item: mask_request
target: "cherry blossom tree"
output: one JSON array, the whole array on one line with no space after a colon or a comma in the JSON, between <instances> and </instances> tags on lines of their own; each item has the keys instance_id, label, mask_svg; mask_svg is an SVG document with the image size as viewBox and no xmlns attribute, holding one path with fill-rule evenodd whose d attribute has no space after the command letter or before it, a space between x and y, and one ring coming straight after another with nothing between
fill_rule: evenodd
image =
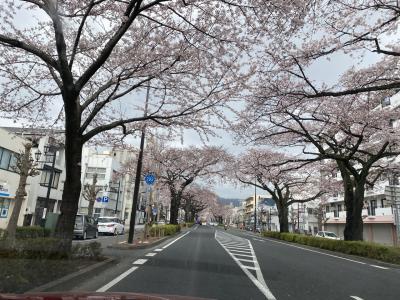
<instances>
[{"instance_id":1,"label":"cherry blossom tree","mask_svg":"<svg viewBox=\"0 0 400 300\"><path fill-rule=\"evenodd\" d=\"M182 198L186 189L197 179L210 179L214 176L221 176L223 169L223 163L227 155L226 151L221 148L212 146L206 146L199 148L193 146L188 148L164 148L152 153L152 161L156 164L159 171L156 175L159 181L169 189L171 198L170 223L177 224L178 212L182 202Z\"/></svg>"},{"instance_id":2,"label":"cherry blossom tree","mask_svg":"<svg viewBox=\"0 0 400 300\"><path fill-rule=\"evenodd\" d=\"M319 171L318 166L309 164L306 168L300 168L299 164L289 163L293 158L284 154L267 150L250 149L245 153L238 157L234 175L237 180L243 183L255 186L268 192L276 203L281 232L289 232L288 215L288 207L295 203L303 203L317 199L327 192L326 189L327 185L322 183L322 178Z\"/></svg>"},{"instance_id":3,"label":"cherry blossom tree","mask_svg":"<svg viewBox=\"0 0 400 300\"><path fill-rule=\"evenodd\" d=\"M215 198L215 194L211 190L206 187L197 185L198 184L192 184L186 189L182 195L181 207L185 212L185 222L193 222L196 215L198 215L202 211L208 207L214 206Z\"/></svg>"},{"instance_id":4,"label":"cherry blossom tree","mask_svg":"<svg viewBox=\"0 0 400 300\"><path fill-rule=\"evenodd\" d=\"M48 126L52 124L65 129L66 178L56 236L64 240L62 247L66 252L70 250L73 227L81 186L80 180L82 148L83 144L102 134L104 140L111 141L121 130L123 135L134 132L143 125L143 121L164 126L175 125L193 128L199 131L206 130L212 125L212 114L221 115L220 110L228 99L233 98L254 68L248 61L244 72L241 66L246 61L242 57L261 36L258 29L265 26L264 35L290 30L299 24L302 2L289 5L277 0L266 3L261 0L232 1L152 0L129 0L125 1L103 0L68 1L54 0L5 0L0 5L0 71L2 79L0 86L0 106L1 116L31 124ZM152 96L147 113L143 113L143 86L151 86ZM285 17L289 22L280 22Z\"/></svg>"},{"instance_id":5,"label":"cherry blossom tree","mask_svg":"<svg viewBox=\"0 0 400 300\"><path fill-rule=\"evenodd\" d=\"M32 144L27 142L24 146L24 151L19 154L16 158L16 163L14 169L14 171L20 175L18 186L16 193L15 202L11 215L10 219L7 226L7 238L10 242L12 246L15 242L15 237L22 204L27 194L26 189L27 181L29 177L38 175L37 164L35 163L31 154Z\"/></svg>"},{"instance_id":6,"label":"cherry blossom tree","mask_svg":"<svg viewBox=\"0 0 400 300\"><path fill-rule=\"evenodd\" d=\"M304 165L321 160L331 160L335 162L337 171L341 174L347 213L344 235L346 240L362 240L363 225L361 213L363 205L365 185L372 186L387 166L400 152L399 141L400 135L399 126L394 125L399 116L399 110L390 106L384 107L380 104L381 100L374 95L354 95L338 97L328 97L311 99L285 94L279 96L276 94L272 97L267 96L256 104L251 104L253 111L257 111L256 116L245 113L244 127L239 127L248 138L259 143L283 147L299 146L306 158L292 160ZM256 108L264 107L262 111Z\"/></svg>"}]
</instances>

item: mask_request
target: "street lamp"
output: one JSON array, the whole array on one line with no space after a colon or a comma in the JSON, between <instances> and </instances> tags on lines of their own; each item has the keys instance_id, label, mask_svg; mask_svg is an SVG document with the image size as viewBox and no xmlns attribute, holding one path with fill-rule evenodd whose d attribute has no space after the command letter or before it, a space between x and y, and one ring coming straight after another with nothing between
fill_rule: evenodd
<instances>
[{"instance_id":1,"label":"street lamp","mask_svg":"<svg viewBox=\"0 0 400 300\"><path fill-rule=\"evenodd\" d=\"M49 200L51 191L51 187L53 182L55 163L58 147L54 145L50 144L51 145L45 145L44 148L44 160L40 160L42 155L42 152L38 149L35 153L34 155L37 163L41 163L45 164L50 162L46 159L50 157L52 158L51 163L50 175L49 180L47 183L47 192L45 200L44 209L43 216L42 214L41 226L44 227L46 222L47 212L49 204ZM38 169L42 171L46 170L43 164L43 168Z\"/></svg>"}]
</instances>

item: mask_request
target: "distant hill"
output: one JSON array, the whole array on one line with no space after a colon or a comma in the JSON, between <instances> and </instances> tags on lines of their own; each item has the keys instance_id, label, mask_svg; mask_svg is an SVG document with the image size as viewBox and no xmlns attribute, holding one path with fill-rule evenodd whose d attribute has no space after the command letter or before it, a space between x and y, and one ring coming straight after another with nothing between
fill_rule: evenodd
<instances>
[{"instance_id":1,"label":"distant hill","mask_svg":"<svg viewBox=\"0 0 400 300\"><path fill-rule=\"evenodd\" d=\"M241 206L241 202L243 201L242 199L226 198L219 197L218 202L223 205L230 205L232 203L233 206L236 207Z\"/></svg>"}]
</instances>

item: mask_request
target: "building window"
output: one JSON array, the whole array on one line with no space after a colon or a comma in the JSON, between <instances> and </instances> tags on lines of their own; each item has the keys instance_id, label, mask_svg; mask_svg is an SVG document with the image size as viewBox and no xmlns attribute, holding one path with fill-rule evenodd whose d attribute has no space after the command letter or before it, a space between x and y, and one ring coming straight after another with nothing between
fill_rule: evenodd
<instances>
[{"instance_id":1,"label":"building window","mask_svg":"<svg viewBox=\"0 0 400 300\"><path fill-rule=\"evenodd\" d=\"M0 147L0 168L6 170L12 171L14 172L16 171L15 168L16 167L18 154L7 149L3 148Z\"/></svg>"},{"instance_id":2,"label":"building window","mask_svg":"<svg viewBox=\"0 0 400 300\"><path fill-rule=\"evenodd\" d=\"M6 218L8 217L8 213L10 204L10 199L6 198L1 198L0 196L0 218Z\"/></svg>"},{"instance_id":3,"label":"building window","mask_svg":"<svg viewBox=\"0 0 400 300\"><path fill-rule=\"evenodd\" d=\"M86 176L84 176L88 179L89 179L93 178L94 174L95 174L97 173L86 173ZM105 179L105 174L97 174L97 180L98 179Z\"/></svg>"},{"instance_id":4,"label":"building window","mask_svg":"<svg viewBox=\"0 0 400 300\"><path fill-rule=\"evenodd\" d=\"M41 173L41 178L40 185L43 186L47 187L49 185L51 174L51 170L43 170ZM54 170L53 178L51 187L55 189L57 189L58 188L59 180L61 172L57 170Z\"/></svg>"},{"instance_id":5,"label":"building window","mask_svg":"<svg viewBox=\"0 0 400 300\"><path fill-rule=\"evenodd\" d=\"M87 173L106 173L106 168L94 167L88 167L87 169Z\"/></svg>"},{"instance_id":6,"label":"building window","mask_svg":"<svg viewBox=\"0 0 400 300\"><path fill-rule=\"evenodd\" d=\"M375 200L371 200L371 215L374 216L375 216L377 205L377 201Z\"/></svg>"},{"instance_id":7,"label":"building window","mask_svg":"<svg viewBox=\"0 0 400 300\"><path fill-rule=\"evenodd\" d=\"M326 213L329 213L330 211L330 207L328 206L326 206Z\"/></svg>"},{"instance_id":8,"label":"building window","mask_svg":"<svg viewBox=\"0 0 400 300\"><path fill-rule=\"evenodd\" d=\"M340 204L338 204L337 208L338 206L338 212L342 211L342 205Z\"/></svg>"}]
</instances>

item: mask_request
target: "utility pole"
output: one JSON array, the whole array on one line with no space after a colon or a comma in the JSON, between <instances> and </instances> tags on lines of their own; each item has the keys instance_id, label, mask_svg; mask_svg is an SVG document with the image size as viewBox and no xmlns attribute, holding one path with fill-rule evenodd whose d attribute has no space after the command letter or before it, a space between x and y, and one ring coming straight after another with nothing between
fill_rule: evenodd
<instances>
[{"instance_id":1,"label":"utility pole","mask_svg":"<svg viewBox=\"0 0 400 300\"><path fill-rule=\"evenodd\" d=\"M117 217L118 208L119 197L120 191L121 181L119 178L118 185L118 189L117 193L116 204L114 213L116 216L117 218L118 216Z\"/></svg>"},{"instance_id":2,"label":"utility pole","mask_svg":"<svg viewBox=\"0 0 400 300\"><path fill-rule=\"evenodd\" d=\"M257 195L256 191L257 185L256 187L257 181L257 177L255 177L255 197L254 201L255 199L254 208L254 233L256 233L256 232L257 224L256 226L257 220Z\"/></svg>"},{"instance_id":3,"label":"utility pole","mask_svg":"<svg viewBox=\"0 0 400 300\"><path fill-rule=\"evenodd\" d=\"M130 222L129 234L128 237L128 243L132 244L133 243L135 224L136 212L136 208L138 201L139 190L140 184L141 175L143 160L143 156L145 136L145 131L146 127L144 126L143 125L141 136L140 147L139 151L137 164L134 190L132 206ZM150 88L148 84L147 90L144 115L146 117L147 115L148 103Z\"/></svg>"}]
</instances>

